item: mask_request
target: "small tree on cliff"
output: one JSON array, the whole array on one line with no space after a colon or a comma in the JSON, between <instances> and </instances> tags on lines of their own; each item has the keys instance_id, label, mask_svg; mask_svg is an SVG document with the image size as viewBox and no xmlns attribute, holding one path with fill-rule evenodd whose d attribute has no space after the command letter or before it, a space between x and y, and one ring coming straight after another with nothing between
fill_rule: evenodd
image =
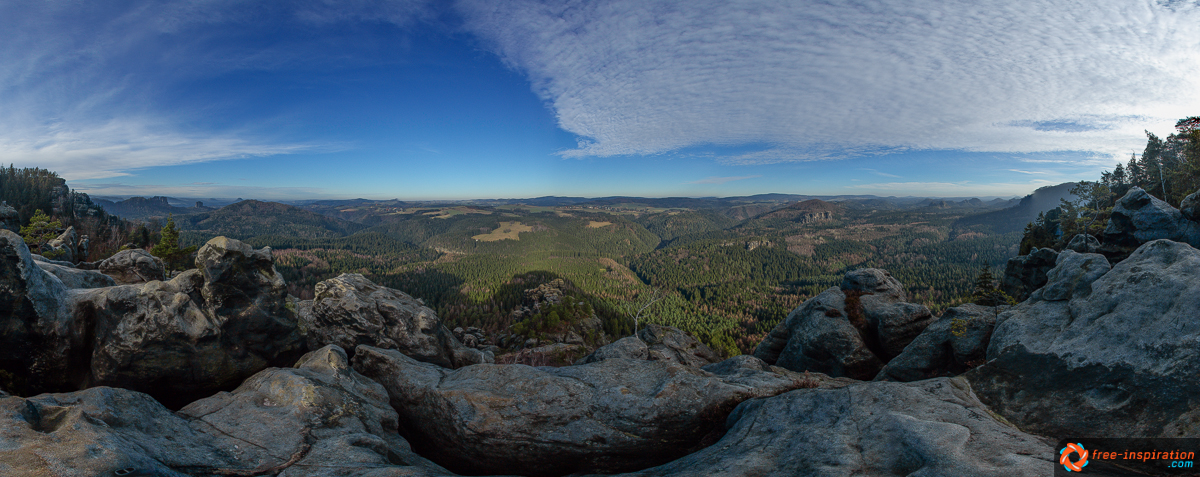
<instances>
[{"instance_id":1,"label":"small tree on cliff","mask_svg":"<svg viewBox=\"0 0 1200 477\"><path fill-rule=\"evenodd\" d=\"M998 288L995 278L989 269L985 267L976 278L974 291L971 298L973 303L984 306L1014 305L1015 301L1012 297Z\"/></svg>"},{"instance_id":2,"label":"small tree on cliff","mask_svg":"<svg viewBox=\"0 0 1200 477\"><path fill-rule=\"evenodd\" d=\"M151 254L163 260L168 270L173 270L182 268L186 259L197 250L195 246L188 247L183 249L179 248L179 234L172 217L169 217L168 221L161 230L161 239L150 251Z\"/></svg>"}]
</instances>

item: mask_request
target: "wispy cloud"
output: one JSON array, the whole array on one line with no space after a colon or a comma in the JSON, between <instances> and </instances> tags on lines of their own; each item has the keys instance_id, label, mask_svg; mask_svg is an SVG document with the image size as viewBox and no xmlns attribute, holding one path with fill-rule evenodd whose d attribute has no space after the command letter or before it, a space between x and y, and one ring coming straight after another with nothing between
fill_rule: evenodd
<instances>
[{"instance_id":1,"label":"wispy cloud","mask_svg":"<svg viewBox=\"0 0 1200 477\"><path fill-rule=\"evenodd\" d=\"M1009 171L1018 173L1034 175L1045 174L1049 174L1052 172L1046 171L1030 171L1014 169L1009 169Z\"/></svg>"},{"instance_id":2,"label":"wispy cloud","mask_svg":"<svg viewBox=\"0 0 1200 477\"><path fill-rule=\"evenodd\" d=\"M993 196L1022 195L1027 194L1040 187L1057 184L1054 181L1034 180L1026 182L1004 183L985 183L970 181L948 182L919 182L921 181L877 183L846 186L845 189L888 195L896 193L911 194L918 190L920 195L931 196L954 196L958 197L977 196Z\"/></svg>"},{"instance_id":3,"label":"wispy cloud","mask_svg":"<svg viewBox=\"0 0 1200 477\"><path fill-rule=\"evenodd\" d=\"M330 64L330 48L313 48L314 40L297 40L282 35L269 41L255 34L281 25L312 30L341 22L391 23L400 27L428 17L428 0L389 1L351 0L335 3L316 0L256 4L235 0L152 2L0 2L0 28L6 40L0 43L0 162L55 169L68 179L119 177L139 168L291 153L338 146L278 138L268 132L274 117L256 117L253 123L223 116L220 104L178 109L172 101L185 96L192 85L238 71L293 69L312 64Z\"/></svg>"},{"instance_id":4,"label":"wispy cloud","mask_svg":"<svg viewBox=\"0 0 1200 477\"><path fill-rule=\"evenodd\" d=\"M1143 129L1169 130L1171 122L1200 109L1200 6L1177 2L1168 7L1151 0L1050 1L1030 0L985 5L963 0L884 0L868 2L667 1L459 0L467 29L478 34L510 65L527 74L535 91L552 107L561 128L579 136L579 147L561 153L567 157L655 154L701 145L773 144L769 150L717 160L731 165L834 159L857 155L856 148L943 149L1002 152L1091 151L1104 163L1144 144Z\"/></svg>"},{"instance_id":5,"label":"wispy cloud","mask_svg":"<svg viewBox=\"0 0 1200 477\"><path fill-rule=\"evenodd\" d=\"M749 175L745 176L711 177L695 181L685 182L688 184L722 184L734 181L738 181L762 177L761 175Z\"/></svg>"},{"instance_id":6,"label":"wispy cloud","mask_svg":"<svg viewBox=\"0 0 1200 477\"><path fill-rule=\"evenodd\" d=\"M902 178L902 176L882 172L875 169L867 168L861 168L859 169L864 170L876 175L885 177L896 178Z\"/></svg>"}]
</instances>

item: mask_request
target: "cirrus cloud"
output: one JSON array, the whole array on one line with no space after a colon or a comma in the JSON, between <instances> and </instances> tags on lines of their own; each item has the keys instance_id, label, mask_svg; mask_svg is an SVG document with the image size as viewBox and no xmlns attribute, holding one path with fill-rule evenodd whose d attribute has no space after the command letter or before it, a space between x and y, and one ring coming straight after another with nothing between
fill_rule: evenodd
<instances>
[{"instance_id":1,"label":"cirrus cloud","mask_svg":"<svg viewBox=\"0 0 1200 477\"><path fill-rule=\"evenodd\" d=\"M730 164L756 164L854 157L859 150L943 149L1021 153L1056 151L1090 151L1103 163L1144 145L1143 129L1169 130L1171 121L1200 111L1200 9L1193 3L1114 0L1074 1L1027 0L987 4L965 0L878 0L835 2L617 0L609 2L461 0L458 4L468 30L482 37L510 66L524 72L555 115L561 128L578 136L578 148L560 152L566 157L656 154L697 146L766 143L772 148L721 160Z\"/></svg>"}]
</instances>

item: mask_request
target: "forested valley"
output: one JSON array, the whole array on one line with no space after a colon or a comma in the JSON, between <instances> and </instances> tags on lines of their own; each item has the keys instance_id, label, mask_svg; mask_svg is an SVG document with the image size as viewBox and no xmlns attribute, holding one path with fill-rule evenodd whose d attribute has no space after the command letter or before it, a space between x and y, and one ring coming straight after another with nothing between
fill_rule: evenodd
<instances>
[{"instance_id":1,"label":"forested valley","mask_svg":"<svg viewBox=\"0 0 1200 477\"><path fill-rule=\"evenodd\" d=\"M379 284L405 291L430 305L449 326L478 327L493 335L513 328L513 311L527 303L524 291L561 277L579 306L559 314L595 313L610 336L623 337L645 322L681 327L726 355L748 352L777 324L806 299L838 283L847 271L867 266L887 269L906 286L911 300L938 311L967 301L981 269L998 273L1007 259L1017 254L1022 235L962 219L1012 206L1013 201L954 201L909 198L833 197L822 200L799 196L774 195L712 200L626 198L555 204L548 198L539 205L490 203L413 204L394 201L356 201L291 205L245 200L217 209L202 206L165 208L160 216L150 210L136 220L123 220L99 210L70 220L105 239L87 258L94 261L123 247L149 248L159 242L168 223L179 229L179 250L201 245L218 234L240 239L256 247L271 247L279 270L288 282L289 292L302 300L313 298L315 284L343 273L360 273ZM46 170L36 174L10 168L5 176L5 198L21 205L20 218L42 206L63 214L46 196L62 181ZM39 191L20 197L13 190Z\"/></svg>"}]
</instances>

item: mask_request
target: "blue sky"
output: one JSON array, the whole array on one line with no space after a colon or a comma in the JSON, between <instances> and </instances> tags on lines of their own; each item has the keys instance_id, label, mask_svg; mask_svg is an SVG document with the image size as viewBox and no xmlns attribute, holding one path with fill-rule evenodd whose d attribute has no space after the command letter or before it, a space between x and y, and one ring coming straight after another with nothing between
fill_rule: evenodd
<instances>
[{"instance_id":1,"label":"blue sky","mask_svg":"<svg viewBox=\"0 0 1200 477\"><path fill-rule=\"evenodd\" d=\"M1145 129L1165 136L1177 119L1200 112L1200 3L1184 1L1016 1L985 7L966 1L907 0L836 2L748 1L612 1L458 0L244 2L234 0L77 2L0 0L0 162L55 169L75 188L96 195L167 195L179 197L444 199L533 197L547 195L731 196L767 193L953 196L1024 195L1039 186L1089 178L1142 150Z\"/></svg>"}]
</instances>

